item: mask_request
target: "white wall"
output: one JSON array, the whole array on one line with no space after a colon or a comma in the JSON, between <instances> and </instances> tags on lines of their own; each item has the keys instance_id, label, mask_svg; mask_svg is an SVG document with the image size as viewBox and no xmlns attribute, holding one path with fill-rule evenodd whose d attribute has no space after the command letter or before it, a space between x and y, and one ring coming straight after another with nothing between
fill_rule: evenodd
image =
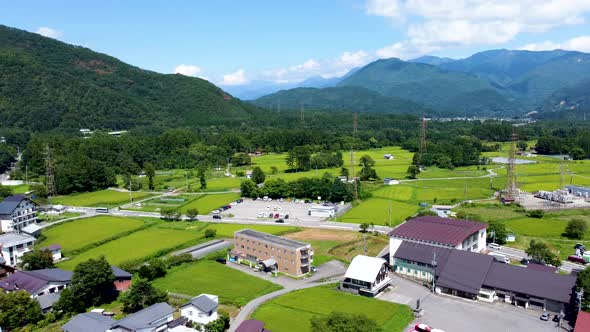
<instances>
[{"instance_id":1,"label":"white wall","mask_svg":"<svg viewBox=\"0 0 590 332\"><path fill-rule=\"evenodd\" d=\"M218 319L217 311L214 311L211 316L207 316L207 314L201 311L192 305L189 305L181 308L181 315L192 321L196 323L205 325L212 321Z\"/></svg>"},{"instance_id":2,"label":"white wall","mask_svg":"<svg viewBox=\"0 0 590 332\"><path fill-rule=\"evenodd\" d=\"M478 245L479 251L480 252L486 249L486 246L487 230L485 229L479 231Z\"/></svg>"},{"instance_id":3,"label":"white wall","mask_svg":"<svg viewBox=\"0 0 590 332\"><path fill-rule=\"evenodd\" d=\"M394 260L394 255L399 248L403 241L400 239L390 237L389 242L389 250L390 258L389 260L390 264L393 264Z\"/></svg>"}]
</instances>

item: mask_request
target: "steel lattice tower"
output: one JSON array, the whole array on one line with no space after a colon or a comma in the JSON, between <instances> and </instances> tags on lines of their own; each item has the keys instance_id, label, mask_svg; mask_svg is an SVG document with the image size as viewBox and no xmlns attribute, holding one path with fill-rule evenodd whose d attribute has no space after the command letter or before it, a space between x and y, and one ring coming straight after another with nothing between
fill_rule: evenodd
<instances>
[{"instance_id":1,"label":"steel lattice tower","mask_svg":"<svg viewBox=\"0 0 590 332\"><path fill-rule=\"evenodd\" d=\"M506 194L508 198L513 199L516 197L517 191L516 177L515 172L516 150L516 145L517 135L514 126L512 129L512 140L509 153L509 157L507 167L507 183Z\"/></svg>"},{"instance_id":2,"label":"steel lattice tower","mask_svg":"<svg viewBox=\"0 0 590 332\"><path fill-rule=\"evenodd\" d=\"M46 161L46 183L48 195L50 202L53 197L56 196L56 189L54 171L54 167L53 160L51 155L51 151L49 147L49 145L46 145L45 153Z\"/></svg>"},{"instance_id":3,"label":"steel lattice tower","mask_svg":"<svg viewBox=\"0 0 590 332\"><path fill-rule=\"evenodd\" d=\"M420 154L423 154L427 152L426 137L427 127L426 118L423 116L422 118L420 134L420 151L419 149Z\"/></svg>"}]
</instances>

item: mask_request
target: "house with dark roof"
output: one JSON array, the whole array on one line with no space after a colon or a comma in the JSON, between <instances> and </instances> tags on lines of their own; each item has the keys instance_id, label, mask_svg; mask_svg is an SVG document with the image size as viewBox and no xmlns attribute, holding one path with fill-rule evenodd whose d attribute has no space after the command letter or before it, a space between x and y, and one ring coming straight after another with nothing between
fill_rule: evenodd
<instances>
[{"instance_id":1,"label":"house with dark roof","mask_svg":"<svg viewBox=\"0 0 590 332\"><path fill-rule=\"evenodd\" d=\"M392 256L391 266L396 273L422 281L430 285L436 292L480 301L489 302L500 301L527 308L532 307L558 312L565 311L572 301L576 277L569 275L561 275L549 270L510 265L496 261L492 256L468 251L438 247L417 243L403 242Z\"/></svg>"},{"instance_id":2,"label":"house with dark roof","mask_svg":"<svg viewBox=\"0 0 590 332\"><path fill-rule=\"evenodd\" d=\"M218 319L217 308L218 310L219 302L218 296L207 294L202 294L192 299L187 303L180 307L181 315L194 323L205 325L217 319Z\"/></svg>"},{"instance_id":3,"label":"house with dark roof","mask_svg":"<svg viewBox=\"0 0 590 332\"><path fill-rule=\"evenodd\" d=\"M22 256L29 252L33 250L33 247L36 240L34 237L25 234L11 233L7 233L3 234L0 234L0 255L4 260L6 265L10 266L15 267L21 262Z\"/></svg>"},{"instance_id":4,"label":"house with dark roof","mask_svg":"<svg viewBox=\"0 0 590 332\"><path fill-rule=\"evenodd\" d=\"M31 224L37 224L36 208L36 204L23 195L13 195L5 198L0 204L0 228L2 232L18 232L23 228Z\"/></svg>"},{"instance_id":5,"label":"house with dark roof","mask_svg":"<svg viewBox=\"0 0 590 332\"><path fill-rule=\"evenodd\" d=\"M252 319L250 320L246 320L241 323L234 332L271 332L271 331L264 328L265 323L261 321Z\"/></svg>"},{"instance_id":6,"label":"house with dark roof","mask_svg":"<svg viewBox=\"0 0 590 332\"><path fill-rule=\"evenodd\" d=\"M166 331L168 324L174 320L173 314L176 310L167 303L162 303L158 303L127 316L122 319L117 321L111 325L110 331L115 332L147 332Z\"/></svg>"},{"instance_id":7,"label":"house with dark roof","mask_svg":"<svg viewBox=\"0 0 590 332\"><path fill-rule=\"evenodd\" d=\"M43 250L48 251L51 253L53 261L56 262L62 259L63 258L61 250L62 250L62 246L58 244L52 244L52 245L45 247L44 247L39 250Z\"/></svg>"},{"instance_id":8,"label":"house with dark roof","mask_svg":"<svg viewBox=\"0 0 590 332\"><path fill-rule=\"evenodd\" d=\"M403 242L410 242L445 248L479 252L483 251L486 247L487 228L487 224L478 222L433 216L423 216L408 220L394 229L388 234L390 238L390 259Z\"/></svg>"},{"instance_id":9,"label":"house with dark roof","mask_svg":"<svg viewBox=\"0 0 590 332\"><path fill-rule=\"evenodd\" d=\"M116 322L113 318L105 316L101 314L93 312L88 313L82 313L75 316L69 321L61 327L64 332L105 332L110 330L111 326Z\"/></svg>"},{"instance_id":10,"label":"house with dark roof","mask_svg":"<svg viewBox=\"0 0 590 332\"><path fill-rule=\"evenodd\" d=\"M23 290L27 291L33 299L41 296L59 292L68 286L74 273L57 268L45 269L29 271L17 271L13 274L0 282L0 287L3 291L8 292Z\"/></svg>"},{"instance_id":11,"label":"house with dark roof","mask_svg":"<svg viewBox=\"0 0 590 332\"><path fill-rule=\"evenodd\" d=\"M132 279L132 274L119 268L115 266L111 266L111 268L115 277L114 285L116 290L120 292L123 291L127 291L131 287Z\"/></svg>"}]
</instances>

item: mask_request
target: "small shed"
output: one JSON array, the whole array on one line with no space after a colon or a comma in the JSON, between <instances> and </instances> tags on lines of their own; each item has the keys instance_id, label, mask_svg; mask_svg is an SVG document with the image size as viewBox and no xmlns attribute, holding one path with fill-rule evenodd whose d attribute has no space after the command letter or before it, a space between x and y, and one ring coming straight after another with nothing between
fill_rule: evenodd
<instances>
[{"instance_id":1,"label":"small shed","mask_svg":"<svg viewBox=\"0 0 590 332\"><path fill-rule=\"evenodd\" d=\"M400 183L400 181L396 179L390 178L385 178L384 180L384 184L387 185L396 185Z\"/></svg>"},{"instance_id":2,"label":"small shed","mask_svg":"<svg viewBox=\"0 0 590 332\"><path fill-rule=\"evenodd\" d=\"M394 160L394 156L391 154L384 154L384 159L389 160Z\"/></svg>"}]
</instances>

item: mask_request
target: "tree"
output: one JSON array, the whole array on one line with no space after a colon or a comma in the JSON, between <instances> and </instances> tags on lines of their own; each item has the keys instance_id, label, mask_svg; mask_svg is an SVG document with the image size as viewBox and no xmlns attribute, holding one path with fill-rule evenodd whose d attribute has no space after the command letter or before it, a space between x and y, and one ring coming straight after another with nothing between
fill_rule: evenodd
<instances>
[{"instance_id":1,"label":"tree","mask_svg":"<svg viewBox=\"0 0 590 332\"><path fill-rule=\"evenodd\" d=\"M196 219L199 213L199 210L196 208L189 208L188 210L187 208L186 214L187 218L192 221Z\"/></svg>"},{"instance_id":2,"label":"tree","mask_svg":"<svg viewBox=\"0 0 590 332\"><path fill-rule=\"evenodd\" d=\"M418 174L420 173L420 170L418 166L414 165L410 165L407 170L407 177L411 179L416 179Z\"/></svg>"},{"instance_id":3,"label":"tree","mask_svg":"<svg viewBox=\"0 0 590 332\"><path fill-rule=\"evenodd\" d=\"M254 197L254 194L256 190L256 185L253 181L249 179L244 179L241 183L240 187L242 195L246 197Z\"/></svg>"},{"instance_id":4,"label":"tree","mask_svg":"<svg viewBox=\"0 0 590 332\"><path fill-rule=\"evenodd\" d=\"M580 219L573 219L568 222L568 223L565 229L564 236L565 236L571 239L582 239L588 228L587 224L584 220Z\"/></svg>"},{"instance_id":5,"label":"tree","mask_svg":"<svg viewBox=\"0 0 590 332\"><path fill-rule=\"evenodd\" d=\"M376 332L382 332L383 330L378 326L376 321L368 318L365 314L353 314L337 312L332 312L330 315L321 317L316 316L311 319L311 331L334 332L363 332L367 331Z\"/></svg>"},{"instance_id":6,"label":"tree","mask_svg":"<svg viewBox=\"0 0 590 332\"><path fill-rule=\"evenodd\" d=\"M362 167L361 171L359 173L359 178L364 181L368 181L377 180L378 178L376 171L372 168L375 164L375 162L370 156L366 155L363 155L360 160Z\"/></svg>"},{"instance_id":7,"label":"tree","mask_svg":"<svg viewBox=\"0 0 590 332\"><path fill-rule=\"evenodd\" d=\"M161 259L157 258L153 258L148 262L140 267L137 272L140 278L146 279L150 281L159 278L163 277L167 274L166 263Z\"/></svg>"},{"instance_id":8,"label":"tree","mask_svg":"<svg viewBox=\"0 0 590 332\"><path fill-rule=\"evenodd\" d=\"M4 293L0 293L0 326L3 328L12 330L30 323L35 324L44 318L39 304L36 300L31 299L31 296L25 291L14 291L16 292Z\"/></svg>"},{"instance_id":9,"label":"tree","mask_svg":"<svg viewBox=\"0 0 590 332\"><path fill-rule=\"evenodd\" d=\"M534 259L545 263L550 265L557 266L557 267L561 265L561 262L558 256L550 250L546 243L542 242L538 242L534 240L531 240L529 246L525 251L526 253Z\"/></svg>"},{"instance_id":10,"label":"tree","mask_svg":"<svg viewBox=\"0 0 590 332\"><path fill-rule=\"evenodd\" d=\"M8 187L9 186L4 186L0 184L0 199L3 198L10 196L14 193L13 192L12 188Z\"/></svg>"},{"instance_id":11,"label":"tree","mask_svg":"<svg viewBox=\"0 0 590 332\"><path fill-rule=\"evenodd\" d=\"M230 325L230 321L229 316L227 313L220 311L218 313L218 319L215 320L205 325L205 332L224 332L228 329Z\"/></svg>"},{"instance_id":12,"label":"tree","mask_svg":"<svg viewBox=\"0 0 590 332\"><path fill-rule=\"evenodd\" d=\"M81 313L86 311L86 306L82 300L77 294L73 292L71 288L66 288L61 291L59 300L53 307L53 312L72 313Z\"/></svg>"},{"instance_id":13,"label":"tree","mask_svg":"<svg viewBox=\"0 0 590 332\"><path fill-rule=\"evenodd\" d=\"M43 184L31 184L30 187L30 191L35 195L38 197L48 198L48 192L47 187Z\"/></svg>"},{"instance_id":14,"label":"tree","mask_svg":"<svg viewBox=\"0 0 590 332\"><path fill-rule=\"evenodd\" d=\"M348 179L349 175L349 169L345 167L342 167L340 171L340 176L346 176Z\"/></svg>"},{"instance_id":15,"label":"tree","mask_svg":"<svg viewBox=\"0 0 590 332\"><path fill-rule=\"evenodd\" d=\"M34 251L27 253L23 255L22 260L20 264L24 270L36 270L48 268L54 268L53 257L50 251L46 250L34 250Z\"/></svg>"},{"instance_id":16,"label":"tree","mask_svg":"<svg viewBox=\"0 0 590 332\"><path fill-rule=\"evenodd\" d=\"M154 185L155 169L152 163L148 162L147 161L144 165L144 170L148 179L148 189L150 190L154 190Z\"/></svg>"},{"instance_id":17,"label":"tree","mask_svg":"<svg viewBox=\"0 0 590 332\"><path fill-rule=\"evenodd\" d=\"M539 209L535 210L531 210L531 211L527 213L527 216L533 218L543 218L544 214L544 211Z\"/></svg>"},{"instance_id":18,"label":"tree","mask_svg":"<svg viewBox=\"0 0 590 332\"><path fill-rule=\"evenodd\" d=\"M146 279L138 278L132 281L133 283L129 291L123 295L122 300L124 313L133 313L159 302L166 302L168 299L166 292L158 290Z\"/></svg>"},{"instance_id":19,"label":"tree","mask_svg":"<svg viewBox=\"0 0 590 332\"><path fill-rule=\"evenodd\" d=\"M206 229L204 233L205 238L212 238L216 236L216 230L214 229Z\"/></svg>"},{"instance_id":20,"label":"tree","mask_svg":"<svg viewBox=\"0 0 590 332\"><path fill-rule=\"evenodd\" d=\"M276 166L272 166L271 165L270 170L271 175L274 175L278 173L278 168Z\"/></svg>"},{"instance_id":21,"label":"tree","mask_svg":"<svg viewBox=\"0 0 590 332\"><path fill-rule=\"evenodd\" d=\"M307 146L296 146L287 153L286 162L289 167L294 170L310 170L311 149Z\"/></svg>"},{"instance_id":22,"label":"tree","mask_svg":"<svg viewBox=\"0 0 590 332\"><path fill-rule=\"evenodd\" d=\"M507 232L505 224L502 222L490 222L488 228L487 232L487 236L488 242L494 242L498 244L502 244L506 243Z\"/></svg>"},{"instance_id":23,"label":"tree","mask_svg":"<svg viewBox=\"0 0 590 332\"><path fill-rule=\"evenodd\" d=\"M257 184L264 183L266 176L265 174L260 167L255 167L252 172L251 179L255 184Z\"/></svg>"},{"instance_id":24,"label":"tree","mask_svg":"<svg viewBox=\"0 0 590 332\"><path fill-rule=\"evenodd\" d=\"M366 233L370 226L368 223L361 223L359 226L360 230L362 233Z\"/></svg>"},{"instance_id":25,"label":"tree","mask_svg":"<svg viewBox=\"0 0 590 332\"><path fill-rule=\"evenodd\" d=\"M516 145L519 150L525 151L528 147L528 145L526 141L521 141L523 140L519 141L518 141Z\"/></svg>"},{"instance_id":26,"label":"tree","mask_svg":"<svg viewBox=\"0 0 590 332\"><path fill-rule=\"evenodd\" d=\"M169 207L162 207L160 211L160 215L161 215L163 219L171 221L175 220L179 220L181 215L180 214L175 208Z\"/></svg>"},{"instance_id":27,"label":"tree","mask_svg":"<svg viewBox=\"0 0 590 332\"><path fill-rule=\"evenodd\" d=\"M63 301L63 293L58 303L61 303L58 307L70 312L79 312L74 310L78 310L80 305L84 308L95 306L110 302L114 299L116 292L114 286L115 277L109 264L103 255L96 259L90 259L77 265L75 268L69 288L71 292Z\"/></svg>"},{"instance_id":28,"label":"tree","mask_svg":"<svg viewBox=\"0 0 590 332\"><path fill-rule=\"evenodd\" d=\"M237 153L232 156L232 165L237 166L244 166L249 165L251 164L251 160L250 156L246 153Z\"/></svg>"},{"instance_id":29,"label":"tree","mask_svg":"<svg viewBox=\"0 0 590 332\"><path fill-rule=\"evenodd\" d=\"M371 167L375 165L375 161L368 155L363 155L360 159L360 165L364 167L369 166Z\"/></svg>"},{"instance_id":30,"label":"tree","mask_svg":"<svg viewBox=\"0 0 590 332\"><path fill-rule=\"evenodd\" d=\"M582 300L582 310L586 311L590 311L590 269L585 269L582 271L577 273L577 277L576 284L577 291L583 290L584 294Z\"/></svg>"},{"instance_id":31,"label":"tree","mask_svg":"<svg viewBox=\"0 0 590 332\"><path fill-rule=\"evenodd\" d=\"M198 175L199 174L200 189L203 190L207 189L206 173L204 169L199 169Z\"/></svg>"},{"instance_id":32,"label":"tree","mask_svg":"<svg viewBox=\"0 0 590 332\"><path fill-rule=\"evenodd\" d=\"M572 147L568 152L568 153L573 160L583 160L586 156L586 154L584 150L580 147Z\"/></svg>"}]
</instances>

